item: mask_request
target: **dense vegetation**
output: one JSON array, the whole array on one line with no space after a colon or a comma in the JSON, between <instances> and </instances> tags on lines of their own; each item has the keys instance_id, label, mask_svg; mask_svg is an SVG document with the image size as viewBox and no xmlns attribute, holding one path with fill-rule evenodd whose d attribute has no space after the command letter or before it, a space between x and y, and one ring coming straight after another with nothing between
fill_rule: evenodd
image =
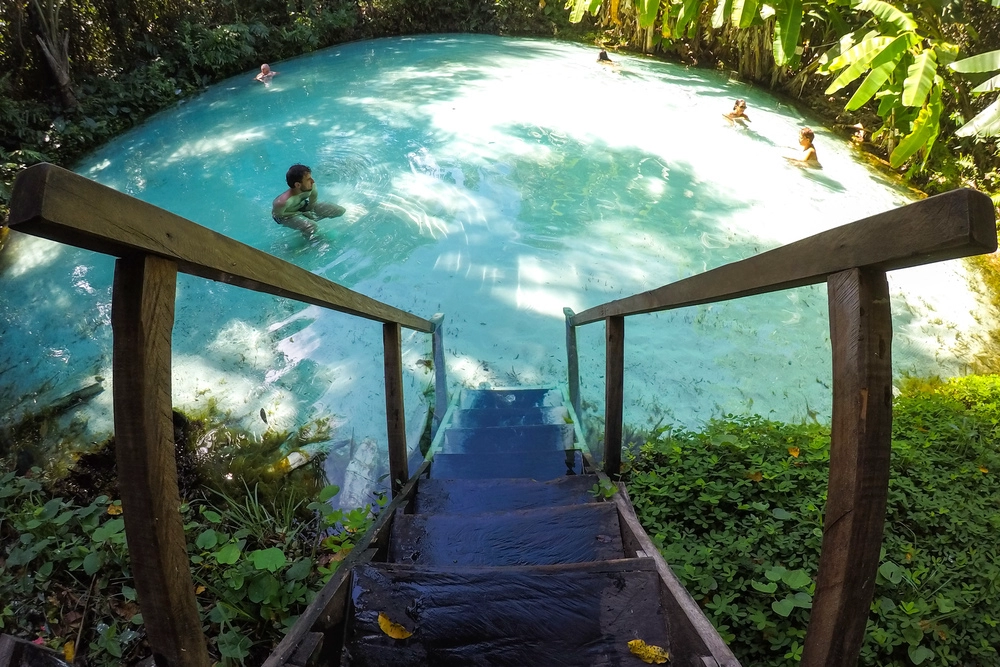
<instances>
[{"instance_id":1,"label":"dense vegetation","mask_svg":"<svg viewBox=\"0 0 1000 667\"><path fill-rule=\"evenodd\" d=\"M727 416L697 433L662 428L641 447L627 472L628 486L640 519L677 574L746 666L785 665L801 657L818 566L830 449L829 427L816 424L792 425L751 417ZM971 376L944 382L908 382L894 405L891 475L882 559L860 664L883 667L917 665L1000 665L1000 457L995 444L1000 433L1000 376Z\"/></svg>"}]
</instances>

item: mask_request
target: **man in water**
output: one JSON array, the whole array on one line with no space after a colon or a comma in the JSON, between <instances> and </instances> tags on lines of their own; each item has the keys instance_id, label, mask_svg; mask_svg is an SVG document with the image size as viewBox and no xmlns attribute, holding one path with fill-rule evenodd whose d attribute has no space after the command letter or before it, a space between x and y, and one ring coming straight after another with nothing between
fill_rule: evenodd
<instances>
[{"instance_id":1,"label":"man in water","mask_svg":"<svg viewBox=\"0 0 1000 667\"><path fill-rule=\"evenodd\" d=\"M267 63L261 65L261 69L260 73L256 75L255 80L266 84L270 82L271 80L278 72L271 70Z\"/></svg>"},{"instance_id":2,"label":"man in water","mask_svg":"<svg viewBox=\"0 0 1000 667\"><path fill-rule=\"evenodd\" d=\"M823 169L818 159L815 147L813 145L814 133L809 127L804 127L800 130L799 143L803 150L799 157L795 157L785 156L785 159L797 166L819 169Z\"/></svg>"},{"instance_id":3,"label":"man in water","mask_svg":"<svg viewBox=\"0 0 1000 667\"><path fill-rule=\"evenodd\" d=\"M599 53L597 61L601 64L611 65L616 64L610 58L606 50L602 49Z\"/></svg>"},{"instance_id":4,"label":"man in water","mask_svg":"<svg viewBox=\"0 0 1000 667\"><path fill-rule=\"evenodd\" d=\"M272 218L279 224L299 230L307 239L311 239L316 231L315 220L338 217L345 213L345 209L335 204L318 201L318 192L309 167L301 164L294 164L287 170L286 179L289 189L274 200L272 207Z\"/></svg>"}]
</instances>

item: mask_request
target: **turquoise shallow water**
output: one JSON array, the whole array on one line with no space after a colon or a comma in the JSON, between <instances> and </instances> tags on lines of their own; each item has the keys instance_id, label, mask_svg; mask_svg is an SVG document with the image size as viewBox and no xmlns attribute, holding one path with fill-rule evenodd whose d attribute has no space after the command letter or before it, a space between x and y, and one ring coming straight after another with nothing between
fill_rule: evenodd
<instances>
[{"instance_id":1,"label":"turquoise shallow water","mask_svg":"<svg viewBox=\"0 0 1000 667\"><path fill-rule=\"evenodd\" d=\"M563 306L579 310L705 270L907 202L909 197L856 160L848 144L815 124L822 174L805 173L781 159L793 151L802 115L780 101L722 75L623 55L616 69L596 65L596 49L560 42L457 35L361 41L274 65L279 73L268 87L252 82L253 72L222 83L107 145L76 167L78 172L421 317L445 312L448 372L454 386L560 383L565 379ZM315 417L332 416L338 441L353 439L354 446L339 445L330 460L331 475L346 484L345 503L362 496L385 468L380 325L182 276L174 337L174 401L181 406L200 406L211 396L234 418L261 432L261 407L272 425L294 428ZM692 424L723 412L753 411L789 420L829 414L829 334L823 286L630 319L626 327L626 421L640 425L663 419ZM11 416L76 389L97 375L110 379L110 259L17 235L0 260L4 295L0 318L7 358L0 383ZM955 350L974 328L975 300L960 262L891 274L895 317L894 357L896 372L952 373L962 366ZM270 220L270 201L284 189L284 172L293 161L311 165L322 198L347 207L344 218L322 221L320 239L310 242ZM603 326L593 325L580 331L584 401L599 415L603 398ZM405 340L407 407L415 427L428 383L429 338L410 333ZM110 430L110 391L72 417L90 440ZM721 118L736 97L747 98L750 129L732 128Z\"/></svg>"}]
</instances>

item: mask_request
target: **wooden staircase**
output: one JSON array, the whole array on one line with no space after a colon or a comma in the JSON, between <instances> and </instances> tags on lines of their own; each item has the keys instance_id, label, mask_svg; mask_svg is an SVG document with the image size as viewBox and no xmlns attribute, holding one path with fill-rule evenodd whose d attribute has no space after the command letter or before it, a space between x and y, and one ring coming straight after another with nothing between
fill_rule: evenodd
<instances>
[{"instance_id":1,"label":"wooden staircase","mask_svg":"<svg viewBox=\"0 0 1000 667\"><path fill-rule=\"evenodd\" d=\"M635 547L634 528L620 521L621 502L607 501L591 491L602 484L577 440L572 411L557 388L464 391L446 416L431 451L430 477L419 481L412 502L395 512L385 562L370 562L353 567L350 608L346 615L340 665L645 665L630 649L628 642L637 639L668 650L672 664L718 665L710 651L692 636L683 619L670 619L656 560ZM402 627L386 633L387 621ZM671 632L672 623L683 629Z\"/></svg>"}]
</instances>

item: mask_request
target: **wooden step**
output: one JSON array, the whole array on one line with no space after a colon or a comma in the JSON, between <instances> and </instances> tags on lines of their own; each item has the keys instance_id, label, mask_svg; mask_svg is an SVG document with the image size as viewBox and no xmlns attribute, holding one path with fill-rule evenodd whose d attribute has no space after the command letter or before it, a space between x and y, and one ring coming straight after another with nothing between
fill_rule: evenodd
<instances>
[{"instance_id":1,"label":"wooden step","mask_svg":"<svg viewBox=\"0 0 1000 667\"><path fill-rule=\"evenodd\" d=\"M615 503L588 503L590 504L479 514L396 514L389 549L388 561L430 566L497 566L544 565L618 559L625 556Z\"/></svg>"},{"instance_id":2,"label":"wooden step","mask_svg":"<svg viewBox=\"0 0 1000 667\"><path fill-rule=\"evenodd\" d=\"M497 389L463 390L458 407L464 409L517 409L560 406L564 404L562 394L557 388L534 388L530 389Z\"/></svg>"},{"instance_id":3,"label":"wooden step","mask_svg":"<svg viewBox=\"0 0 1000 667\"><path fill-rule=\"evenodd\" d=\"M454 428L468 428L502 426L527 426L545 424L568 424L570 419L569 410L564 406L535 408L488 408L455 410L452 415L450 426Z\"/></svg>"},{"instance_id":4,"label":"wooden step","mask_svg":"<svg viewBox=\"0 0 1000 667\"><path fill-rule=\"evenodd\" d=\"M582 456L578 450L552 451L517 451L494 454L460 454L438 453L434 455L430 473L431 478L450 479L526 478L542 481L584 473Z\"/></svg>"},{"instance_id":5,"label":"wooden step","mask_svg":"<svg viewBox=\"0 0 1000 667\"><path fill-rule=\"evenodd\" d=\"M503 426L476 428L458 428L450 427L445 431L441 451L445 453L458 453L493 452L502 453L514 451L557 450L573 449L575 433L572 424L552 424L550 425L516 426Z\"/></svg>"},{"instance_id":6,"label":"wooden step","mask_svg":"<svg viewBox=\"0 0 1000 667\"><path fill-rule=\"evenodd\" d=\"M523 479L446 480L438 479L420 480L414 504L414 512L420 514L435 513L458 514L473 514L588 503L598 501L589 491L599 482L595 475L581 475L560 478L545 482Z\"/></svg>"},{"instance_id":7,"label":"wooden step","mask_svg":"<svg viewBox=\"0 0 1000 667\"><path fill-rule=\"evenodd\" d=\"M659 606L659 578L650 559L641 558L572 565L499 568L420 568L410 565L377 563L360 566L354 569L353 614L347 625L343 665L392 667L504 665L643 665L629 650L627 642L636 639L671 650L665 620ZM414 633L406 639L392 639L379 628L379 614Z\"/></svg>"}]
</instances>

